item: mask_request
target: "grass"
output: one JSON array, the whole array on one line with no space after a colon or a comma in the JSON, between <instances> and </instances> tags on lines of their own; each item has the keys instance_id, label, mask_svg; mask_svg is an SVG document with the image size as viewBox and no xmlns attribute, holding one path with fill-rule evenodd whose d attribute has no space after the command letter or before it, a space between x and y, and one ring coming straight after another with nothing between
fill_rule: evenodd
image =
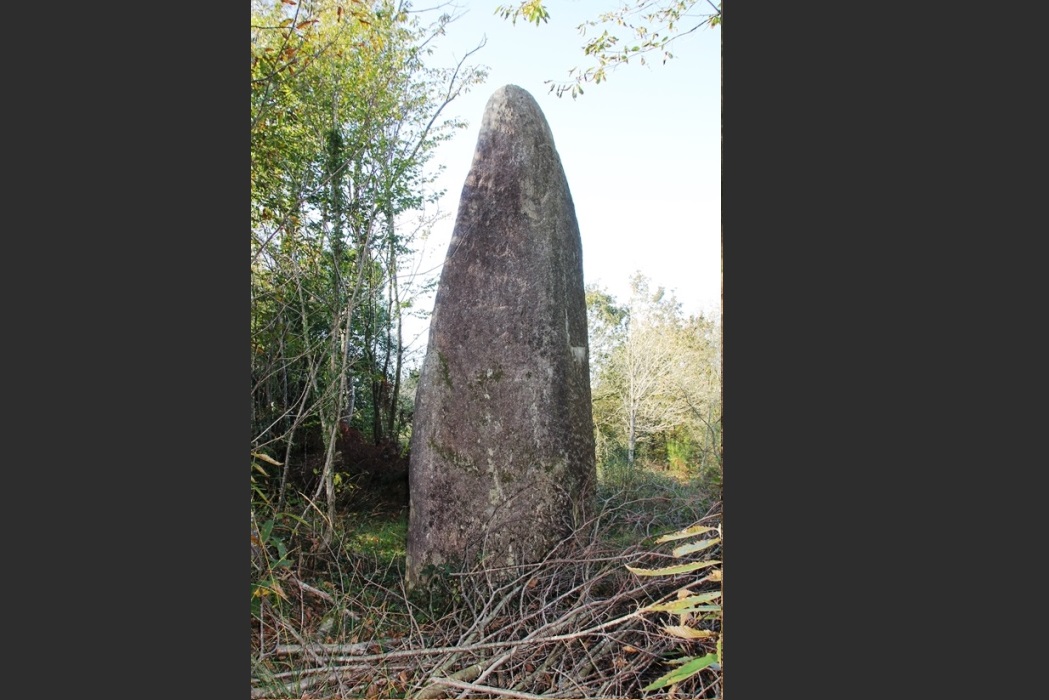
<instances>
[{"instance_id":1,"label":"grass","mask_svg":"<svg viewBox=\"0 0 1049 700\"><path fill-rule=\"evenodd\" d=\"M347 538L347 545L350 550L364 556L374 557L378 562L390 562L405 557L408 525L408 513L404 512L393 519L385 520L364 521L354 524Z\"/></svg>"}]
</instances>

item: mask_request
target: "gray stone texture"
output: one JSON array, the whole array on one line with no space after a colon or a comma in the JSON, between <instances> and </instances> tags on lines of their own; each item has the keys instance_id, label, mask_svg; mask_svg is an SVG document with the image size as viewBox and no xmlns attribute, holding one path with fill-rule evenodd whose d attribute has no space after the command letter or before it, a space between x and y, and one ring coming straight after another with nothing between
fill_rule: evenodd
<instances>
[{"instance_id":1,"label":"gray stone texture","mask_svg":"<svg viewBox=\"0 0 1049 700\"><path fill-rule=\"evenodd\" d=\"M409 470L410 514L407 550L407 576L410 586L425 581L430 566L452 568L481 561L494 572L540 559L578 524L592 507L596 476L581 242L573 201L549 125L535 99L520 87L508 85L496 90L487 103L471 168L462 191L456 223L437 291L427 350L416 398Z\"/></svg>"}]
</instances>

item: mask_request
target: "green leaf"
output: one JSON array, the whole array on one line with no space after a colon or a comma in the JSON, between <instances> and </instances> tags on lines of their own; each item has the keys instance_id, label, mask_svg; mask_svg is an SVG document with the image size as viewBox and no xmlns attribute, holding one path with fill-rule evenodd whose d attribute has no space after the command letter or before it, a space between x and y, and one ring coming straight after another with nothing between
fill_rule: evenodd
<instances>
[{"instance_id":1,"label":"green leaf","mask_svg":"<svg viewBox=\"0 0 1049 700\"><path fill-rule=\"evenodd\" d=\"M625 567L633 573L640 576L664 576L690 572L722 563L717 560L710 560L678 565L657 569L649 569L635 568L628 565Z\"/></svg>"},{"instance_id":2,"label":"green leaf","mask_svg":"<svg viewBox=\"0 0 1049 700\"><path fill-rule=\"evenodd\" d=\"M713 663L717 663L717 658L716 654L708 654L702 657L693 658L676 669L666 674L644 688L643 691L652 691L685 680Z\"/></svg>"},{"instance_id":3,"label":"green leaf","mask_svg":"<svg viewBox=\"0 0 1049 700\"><path fill-rule=\"evenodd\" d=\"M684 605L673 609L673 613L682 614L700 612L720 612L723 608L719 605L696 605ZM647 608L646 611L651 611L662 610L661 608ZM716 619L716 616L708 616L707 619Z\"/></svg>"}]
</instances>

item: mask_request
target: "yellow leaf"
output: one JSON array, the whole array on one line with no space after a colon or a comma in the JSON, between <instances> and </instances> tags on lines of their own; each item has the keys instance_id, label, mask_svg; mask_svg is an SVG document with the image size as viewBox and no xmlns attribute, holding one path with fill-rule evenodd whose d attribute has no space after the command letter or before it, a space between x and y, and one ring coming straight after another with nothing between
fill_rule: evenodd
<instances>
[{"instance_id":1,"label":"yellow leaf","mask_svg":"<svg viewBox=\"0 0 1049 700\"><path fill-rule=\"evenodd\" d=\"M718 560L709 560L657 569L649 569L637 568L627 565L626 568L633 573L640 576L664 576L690 572L722 563Z\"/></svg>"},{"instance_id":2,"label":"yellow leaf","mask_svg":"<svg viewBox=\"0 0 1049 700\"><path fill-rule=\"evenodd\" d=\"M701 534L716 529L714 528L705 526L695 525L675 533L665 535L656 540L656 543L661 543L676 540Z\"/></svg>"},{"instance_id":3,"label":"yellow leaf","mask_svg":"<svg viewBox=\"0 0 1049 700\"><path fill-rule=\"evenodd\" d=\"M263 453L255 452L251 452L251 456L260 460L268 463L275 466L282 466L282 463Z\"/></svg>"},{"instance_id":4,"label":"yellow leaf","mask_svg":"<svg viewBox=\"0 0 1049 700\"><path fill-rule=\"evenodd\" d=\"M713 539L702 540L698 542L691 543L679 546L673 550L674 556L680 557L712 546L721 542L721 538L711 538Z\"/></svg>"},{"instance_id":5,"label":"yellow leaf","mask_svg":"<svg viewBox=\"0 0 1049 700\"><path fill-rule=\"evenodd\" d=\"M710 592L689 596L670 603L654 604L646 607L645 610L658 611L663 611L675 613L682 613L694 610L696 606L707 603L722 596L720 591L712 591Z\"/></svg>"},{"instance_id":6,"label":"yellow leaf","mask_svg":"<svg viewBox=\"0 0 1049 700\"><path fill-rule=\"evenodd\" d=\"M700 581L722 582L722 569L718 569L711 572L705 577Z\"/></svg>"},{"instance_id":7,"label":"yellow leaf","mask_svg":"<svg viewBox=\"0 0 1049 700\"><path fill-rule=\"evenodd\" d=\"M715 636L714 632L707 630L695 629L690 627L680 626L665 626L664 630L670 634L685 639L695 639L710 638Z\"/></svg>"},{"instance_id":8,"label":"yellow leaf","mask_svg":"<svg viewBox=\"0 0 1049 700\"><path fill-rule=\"evenodd\" d=\"M257 597L262 598L269 594L275 594L285 600L289 600L278 583L274 582L269 586L259 585L252 593L253 597Z\"/></svg>"}]
</instances>

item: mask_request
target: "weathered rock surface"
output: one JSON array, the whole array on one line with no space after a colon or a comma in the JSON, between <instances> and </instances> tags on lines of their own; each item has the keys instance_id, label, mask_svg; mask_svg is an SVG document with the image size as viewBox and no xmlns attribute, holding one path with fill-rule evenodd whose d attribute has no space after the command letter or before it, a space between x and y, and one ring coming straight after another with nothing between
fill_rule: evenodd
<instances>
[{"instance_id":1,"label":"weathered rock surface","mask_svg":"<svg viewBox=\"0 0 1049 700\"><path fill-rule=\"evenodd\" d=\"M487 103L471 168L462 191L455 227L438 287L426 355L416 396L409 475L411 505L407 549L407 577L411 586L426 580L431 569L482 559L488 568L499 569L539 560L580 522L591 506L596 478L581 242L573 201L549 125L535 99L519 86L507 85L496 91Z\"/></svg>"}]
</instances>

